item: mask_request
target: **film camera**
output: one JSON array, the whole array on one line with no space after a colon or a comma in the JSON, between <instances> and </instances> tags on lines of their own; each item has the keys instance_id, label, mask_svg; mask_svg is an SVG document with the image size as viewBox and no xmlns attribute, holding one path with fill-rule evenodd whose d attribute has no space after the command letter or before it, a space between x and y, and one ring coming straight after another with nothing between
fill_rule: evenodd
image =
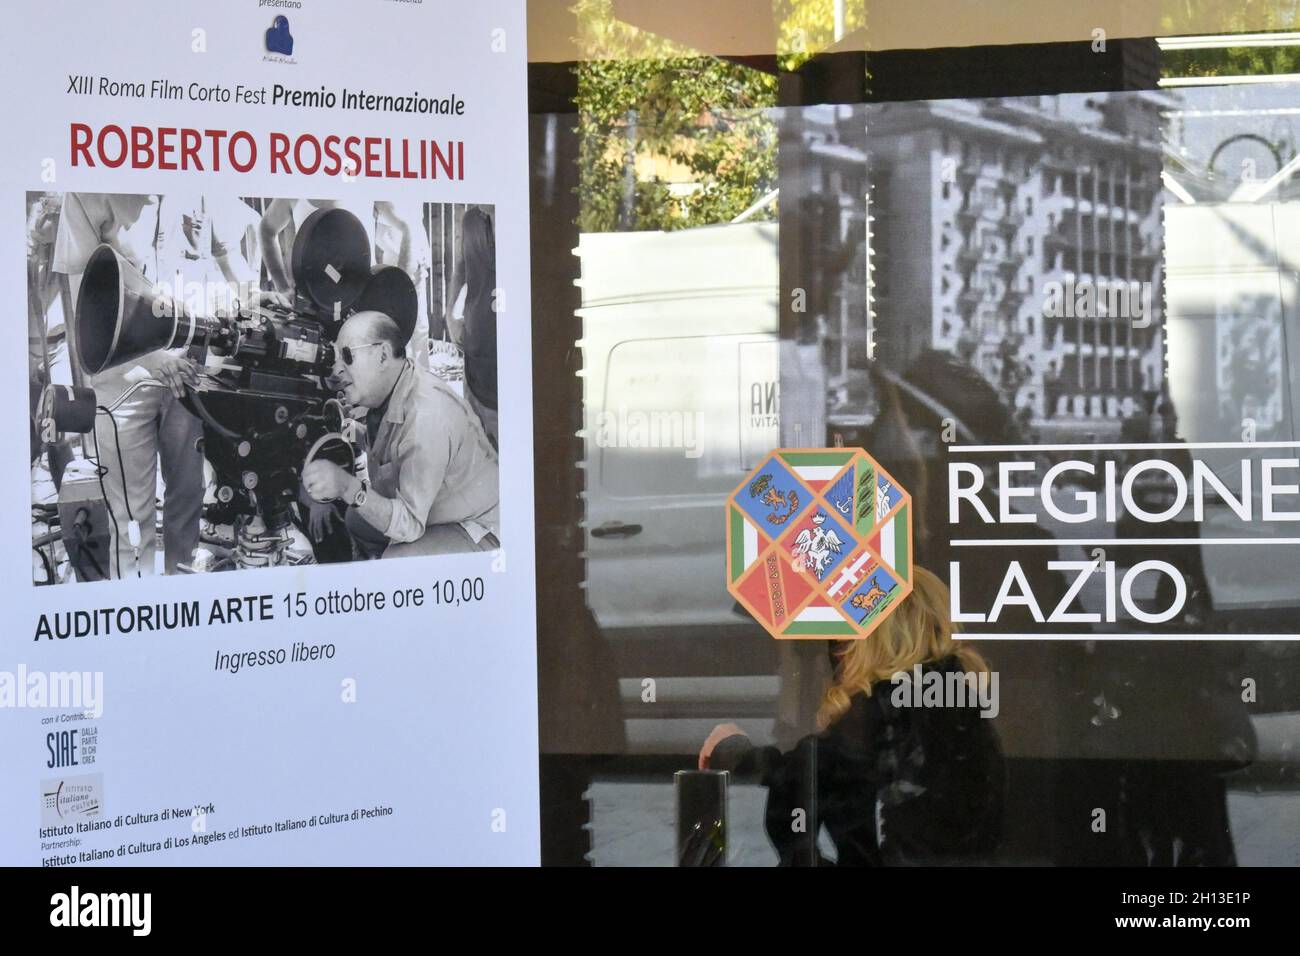
<instances>
[{"instance_id":1,"label":"film camera","mask_svg":"<svg viewBox=\"0 0 1300 956\"><path fill-rule=\"evenodd\" d=\"M356 312L374 310L392 317L408 340L416 325L419 299L410 277L396 266L372 269L370 243L362 223L346 209L319 209L304 221L295 238L291 260L296 289L293 307L244 303L208 315L157 287L107 244L95 249L85 271L75 313L74 349L87 374L99 373L160 349L184 347L206 362L199 388L187 388L184 404L203 424L202 452L216 473L217 501L204 509L207 521L234 526L234 543L222 563L239 568L284 563L293 503L298 499L300 475L306 462L320 456L349 468L354 466L353 450L343 436L344 408L329 386L334 359L333 343L344 320Z\"/></svg>"}]
</instances>

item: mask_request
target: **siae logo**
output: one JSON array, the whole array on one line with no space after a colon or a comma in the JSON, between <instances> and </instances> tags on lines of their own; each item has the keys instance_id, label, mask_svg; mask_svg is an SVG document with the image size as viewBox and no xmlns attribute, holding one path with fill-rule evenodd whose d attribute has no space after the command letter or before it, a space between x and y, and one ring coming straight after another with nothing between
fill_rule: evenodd
<instances>
[{"instance_id":1,"label":"siae logo","mask_svg":"<svg viewBox=\"0 0 1300 956\"><path fill-rule=\"evenodd\" d=\"M56 893L51 898L50 925L56 927L130 927L134 936L148 936L151 931L151 893L81 893L77 885L73 885L68 893Z\"/></svg>"}]
</instances>

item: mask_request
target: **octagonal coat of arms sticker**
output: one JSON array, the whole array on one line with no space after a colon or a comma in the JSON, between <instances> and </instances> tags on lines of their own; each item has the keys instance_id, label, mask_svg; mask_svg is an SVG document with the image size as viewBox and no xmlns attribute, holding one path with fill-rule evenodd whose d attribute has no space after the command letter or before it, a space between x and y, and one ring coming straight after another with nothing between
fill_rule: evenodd
<instances>
[{"instance_id":1,"label":"octagonal coat of arms sticker","mask_svg":"<svg viewBox=\"0 0 1300 956\"><path fill-rule=\"evenodd\" d=\"M727 557L728 591L776 638L852 639L868 637L912 590L911 498L863 449L830 448L826 449L777 449L731 495L727 507Z\"/></svg>"}]
</instances>

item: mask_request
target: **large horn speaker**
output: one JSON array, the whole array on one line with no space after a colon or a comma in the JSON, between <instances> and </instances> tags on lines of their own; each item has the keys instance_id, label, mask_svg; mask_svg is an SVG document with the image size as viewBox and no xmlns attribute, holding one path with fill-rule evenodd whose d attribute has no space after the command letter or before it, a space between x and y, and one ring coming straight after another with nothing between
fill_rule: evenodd
<instances>
[{"instance_id":1,"label":"large horn speaker","mask_svg":"<svg viewBox=\"0 0 1300 956\"><path fill-rule=\"evenodd\" d=\"M183 303L160 291L129 262L108 245L103 243L93 252L84 272L75 312L76 341L79 362L87 373L96 374L160 349L189 345L195 338L216 330L220 324L217 320L187 313Z\"/></svg>"}]
</instances>

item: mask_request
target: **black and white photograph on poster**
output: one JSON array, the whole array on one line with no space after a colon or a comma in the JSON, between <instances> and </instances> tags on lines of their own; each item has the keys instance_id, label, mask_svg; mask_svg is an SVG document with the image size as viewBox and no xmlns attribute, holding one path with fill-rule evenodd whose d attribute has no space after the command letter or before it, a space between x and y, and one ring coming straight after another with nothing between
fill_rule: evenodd
<instances>
[{"instance_id":1,"label":"black and white photograph on poster","mask_svg":"<svg viewBox=\"0 0 1300 956\"><path fill-rule=\"evenodd\" d=\"M497 391L495 210L491 205L147 194L28 193L26 210L29 335L33 580L50 584L393 557L497 550L500 546Z\"/></svg>"}]
</instances>

